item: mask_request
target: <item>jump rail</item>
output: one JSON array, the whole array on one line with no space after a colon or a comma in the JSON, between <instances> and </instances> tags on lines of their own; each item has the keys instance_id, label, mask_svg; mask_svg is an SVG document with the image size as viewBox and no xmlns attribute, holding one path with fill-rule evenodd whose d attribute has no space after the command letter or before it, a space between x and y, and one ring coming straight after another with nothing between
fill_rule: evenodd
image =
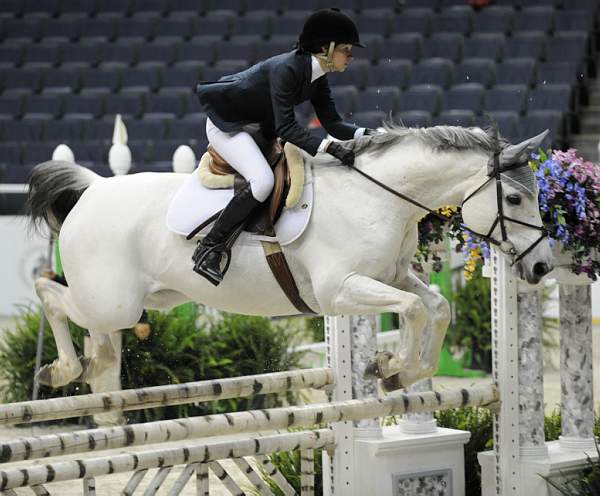
<instances>
[{"instance_id":1,"label":"jump rail","mask_svg":"<svg viewBox=\"0 0 600 496\"><path fill-rule=\"evenodd\" d=\"M332 403L267 409L152 422L121 427L103 428L11 440L0 444L0 459L2 463L108 449L205 437L300 427L309 427L324 423L359 420L400 414L423 412L467 406L483 406L499 401L499 393L495 386L491 384L466 389L390 395L384 398L371 398Z\"/></svg>"},{"instance_id":2,"label":"jump rail","mask_svg":"<svg viewBox=\"0 0 600 496\"><path fill-rule=\"evenodd\" d=\"M242 397L310 388L319 389L335 382L333 370L326 368L306 369L205 381L201 381L175 385L160 386L70 397L31 401L0 405L0 425L35 422L84 416L118 410L134 410L164 406Z\"/></svg>"},{"instance_id":3,"label":"jump rail","mask_svg":"<svg viewBox=\"0 0 600 496\"><path fill-rule=\"evenodd\" d=\"M145 470L160 467L167 467L184 464L203 463L230 458L237 458L295 450L317 449L332 446L335 441L334 434L329 428L320 430L278 434L267 436L252 436L242 440L198 443L172 448L132 453L113 454L109 456L68 461L62 461L41 465L31 465L27 467L15 468L0 471L0 492L26 486L33 486L46 483L90 478L115 473Z\"/></svg>"}]
</instances>

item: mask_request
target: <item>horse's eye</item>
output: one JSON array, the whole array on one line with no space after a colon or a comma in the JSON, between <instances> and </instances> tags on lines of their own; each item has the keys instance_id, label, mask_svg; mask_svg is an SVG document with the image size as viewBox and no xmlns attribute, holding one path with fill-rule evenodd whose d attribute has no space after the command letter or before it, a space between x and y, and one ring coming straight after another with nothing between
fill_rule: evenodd
<instances>
[{"instance_id":1,"label":"horse's eye","mask_svg":"<svg viewBox=\"0 0 600 496\"><path fill-rule=\"evenodd\" d=\"M506 198L509 203L515 205L520 205L521 201L521 197L519 195L515 194L508 194Z\"/></svg>"}]
</instances>

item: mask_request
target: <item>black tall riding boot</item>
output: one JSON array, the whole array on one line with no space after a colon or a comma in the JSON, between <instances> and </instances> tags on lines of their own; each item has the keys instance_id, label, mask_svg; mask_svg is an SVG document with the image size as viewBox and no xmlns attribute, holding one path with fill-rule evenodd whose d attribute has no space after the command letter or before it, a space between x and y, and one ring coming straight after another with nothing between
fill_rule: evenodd
<instances>
[{"instance_id":1,"label":"black tall riding boot","mask_svg":"<svg viewBox=\"0 0 600 496\"><path fill-rule=\"evenodd\" d=\"M226 243L236 228L247 219L260 202L253 197L249 183L246 183L234 196L218 217L210 231L203 240L199 241L192 259L195 263L193 270L207 279L216 286L223 280L223 274L220 267L223 255L226 249Z\"/></svg>"}]
</instances>

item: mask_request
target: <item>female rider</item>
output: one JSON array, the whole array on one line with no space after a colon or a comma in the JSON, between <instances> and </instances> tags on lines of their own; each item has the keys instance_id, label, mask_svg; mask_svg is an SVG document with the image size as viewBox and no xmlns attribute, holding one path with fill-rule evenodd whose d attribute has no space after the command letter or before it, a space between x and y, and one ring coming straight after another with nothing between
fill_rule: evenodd
<instances>
[{"instance_id":1,"label":"female rider","mask_svg":"<svg viewBox=\"0 0 600 496\"><path fill-rule=\"evenodd\" d=\"M373 131L344 122L335 109L326 77L327 72L344 71L352 59L352 46L362 46L356 27L352 20L336 8L315 11L306 21L295 50L272 57L236 74L223 77L216 82L200 82L196 88L200 103L207 116L206 131L209 142L220 155L246 179L247 183L235 195L219 216L209 233L199 242L193 257L194 271L208 279L212 284L217 285L222 281L221 261L227 240L233 232L271 192L274 180L272 170L252 136L241 129L247 124L259 123L263 134L290 142L314 156L318 152L326 152L339 159L342 164L350 165L354 164L354 154L334 141L321 139L297 123L293 107L309 99L321 123L329 134L340 140L348 140Z\"/></svg>"}]
</instances>

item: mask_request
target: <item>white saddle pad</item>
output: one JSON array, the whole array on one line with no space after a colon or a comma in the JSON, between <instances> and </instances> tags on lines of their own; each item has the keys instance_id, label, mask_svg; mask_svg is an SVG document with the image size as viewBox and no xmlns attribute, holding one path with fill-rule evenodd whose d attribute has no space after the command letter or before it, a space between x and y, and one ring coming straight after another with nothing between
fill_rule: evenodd
<instances>
[{"instance_id":1,"label":"white saddle pad","mask_svg":"<svg viewBox=\"0 0 600 496\"><path fill-rule=\"evenodd\" d=\"M233 196L233 189L208 189L202 185L196 169L184 182L174 196L167 213L166 222L168 229L178 234L187 235L199 225L226 206ZM310 164L306 163L304 190L301 199L293 209L285 208L275 226L276 240L283 246L291 243L300 237L308 224L312 209L313 199L312 171ZM251 235L249 239L260 240L274 240L274 238L256 235ZM212 224L201 230L200 235L206 235Z\"/></svg>"}]
</instances>

